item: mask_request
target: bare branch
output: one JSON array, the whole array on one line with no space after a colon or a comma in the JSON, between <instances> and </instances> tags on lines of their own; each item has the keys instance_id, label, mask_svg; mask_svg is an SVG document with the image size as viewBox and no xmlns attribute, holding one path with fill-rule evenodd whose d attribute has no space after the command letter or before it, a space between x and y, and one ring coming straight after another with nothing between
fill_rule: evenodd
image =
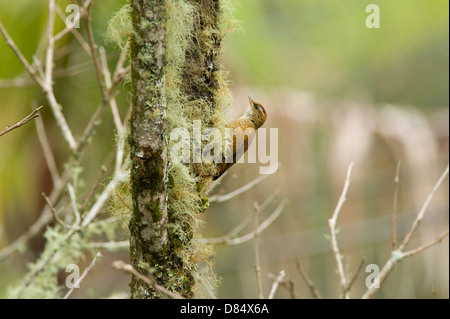
<instances>
[{"instance_id":1,"label":"bare branch","mask_svg":"<svg viewBox=\"0 0 450 319\"><path fill-rule=\"evenodd\" d=\"M95 193L100 185L102 179L107 170L108 169L104 166L103 165L98 176L96 180L89 191L87 196L86 196L82 205L81 208L82 211L86 210L86 209L88 206L92 197Z\"/></svg>"},{"instance_id":2,"label":"bare branch","mask_svg":"<svg viewBox=\"0 0 450 319\"><path fill-rule=\"evenodd\" d=\"M62 133L64 138L72 151L75 151L77 144L75 140L64 116L54 94L52 85L43 87L45 93L53 114L60 129Z\"/></svg>"},{"instance_id":3,"label":"bare branch","mask_svg":"<svg viewBox=\"0 0 450 319\"><path fill-rule=\"evenodd\" d=\"M48 8L47 31L47 42L48 40L45 61L45 83L46 87L52 86L53 72L53 65L54 43L53 33L54 31L54 22L55 4L55 0L49 0Z\"/></svg>"},{"instance_id":4,"label":"bare branch","mask_svg":"<svg viewBox=\"0 0 450 319\"><path fill-rule=\"evenodd\" d=\"M87 54L91 57L91 52L89 46L78 31L74 28L69 28L67 27L55 36L55 41L56 41L62 38L67 32L68 31L70 31L76 39ZM59 6L56 6L56 11L62 20L65 21L66 17L63 12ZM78 17L75 18L78 19L73 22L79 21ZM79 16L80 18L81 16L81 12Z\"/></svg>"},{"instance_id":5,"label":"bare branch","mask_svg":"<svg viewBox=\"0 0 450 319\"><path fill-rule=\"evenodd\" d=\"M223 202L231 199L247 191L264 180L265 179L271 175L268 174L262 174L247 184L237 189L236 190L224 195L214 195L208 198L210 203L215 202ZM280 165L277 162L277 168L274 170L277 171Z\"/></svg>"},{"instance_id":6,"label":"bare branch","mask_svg":"<svg viewBox=\"0 0 450 319\"><path fill-rule=\"evenodd\" d=\"M111 180L100 195L95 203L87 213L81 224L82 227L84 227L91 223L94 218L98 215L105 204L109 198L111 193L115 188L119 182L126 179L128 173L125 168L125 164L121 171L115 172L113 179Z\"/></svg>"},{"instance_id":7,"label":"bare branch","mask_svg":"<svg viewBox=\"0 0 450 319\"><path fill-rule=\"evenodd\" d=\"M123 180L126 175L124 167L123 171L117 172L115 173L113 178L106 187L99 197L95 203L88 212L82 222L79 229L71 229L66 233L64 239L60 242L65 242L71 238L73 234L89 225L98 214L101 210L108 199L112 190L116 187L117 183L121 180ZM18 298L22 294L25 288L31 284L31 283L50 261L57 256L57 252L56 247L32 272L29 277L21 288L18 293Z\"/></svg>"},{"instance_id":8,"label":"bare branch","mask_svg":"<svg viewBox=\"0 0 450 319\"><path fill-rule=\"evenodd\" d=\"M346 291L347 284L343 266L342 261L342 257L339 250L336 235L336 223L341 209L346 199L346 196L350 182L351 173L354 163L352 162L348 168L347 175L342 193L340 197L337 205L332 217L328 220L328 224L330 229L331 241L333 252L337 267L338 272L340 279L340 284L344 299L348 299L349 297L348 291Z\"/></svg>"},{"instance_id":9,"label":"bare branch","mask_svg":"<svg viewBox=\"0 0 450 319\"><path fill-rule=\"evenodd\" d=\"M57 223L58 223L65 228L76 231L80 230L80 228L76 228L75 224L74 226L73 226L66 223L58 217L56 210L52 204L50 200L46 195L45 193L41 193L42 197L43 196L47 203L52 213L53 217Z\"/></svg>"},{"instance_id":10,"label":"bare branch","mask_svg":"<svg viewBox=\"0 0 450 319\"><path fill-rule=\"evenodd\" d=\"M31 120L40 116L38 112L43 108L43 106L39 106L39 107L32 111L32 113L31 113L23 119L17 123L11 126L7 126L4 130L0 132L0 136L1 136L21 126L25 124Z\"/></svg>"},{"instance_id":11,"label":"bare branch","mask_svg":"<svg viewBox=\"0 0 450 319\"><path fill-rule=\"evenodd\" d=\"M354 276L353 276L345 290L346 292L350 292L351 289L353 285L356 281L356 280L361 272L366 261L365 257L361 262Z\"/></svg>"},{"instance_id":12,"label":"bare branch","mask_svg":"<svg viewBox=\"0 0 450 319\"><path fill-rule=\"evenodd\" d=\"M444 179L446 178L449 173L449 167L448 165L444 172L441 176L431 192L428 196L424 204L418 214L411 227L411 228L405 237L400 247L399 248L400 251L403 251L406 246L407 246L418 227L425 214L426 211L433 197L437 190L440 186Z\"/></svg>"},{"instance_id":13,"label":"bare branch","mask_svg":"<svg viewBox=\"0 0 450 319\"><path fill-rule=\"evenodd\" d=\"M271 224L273 223L276 218L278 218L281 213L286 205L289 199L284 198L280 203L273 213L262 222L257 229L243 236L235 238L231 238L223 237L218 238L204 239L208 243L233 245L241 244L250 240L254 238L256 234L256 232L260 233L264 230Z\"/></svg>"},{"instance_id":14,"label":"bare branch","mask_svg":"<svg viewBox=\"0 0 450 319\"><path fill-rule=\"evenodd\" d=\"M279 274L276 279L272 285L272 287L268 297L268 299L273 299L273 298L280 283L282 281L286 274L284 270L281 270Z\"/></svg>"},{"instance_id":15,"label":"bare branch","mask_svg":"<svg viewBox=\"0 0 450 319\"><path fill-rule=\"evenodd\" d=\"M291 299L299 299L299 297L297 293L295 292L294 287L294 282L292 279L292 278L287 279L289 280L285 279L279 282L279 286L283 287L285 289L289 292ZM274 280L278 277L271 273L269 273L268 276L270 279Z\"/></svg>"},{"instance_id":16,"label":"bare branch","mask_svg":"<svg viewBox=\"0 0 450 319\"><path fill-rule=\"evenodd\" d=\"M38 219L20 236L7 246L0 250L0 262L6 260L9 256L17 251L21 247L31 238L42 231L45 226L52 221L52 214L49 207L46 205L41 211ZM69 180L69 173L70 169L66 169L62 175L60 184L54 186L49 198L52 203L57 203L62 196L65 183Z\"/></svg>"},{"instance_id":17,"label":"bare branch","mask_svg":"<svg viewBox=\"0 0 450 319\"><path fill-rule=\"evenodd\" d=\"M97 260L102 257L102 254L99 252L98 251L96 255L94 258L91 262L89 266L87 267L83 273L74 284L72 288L69 290L63 298L63 299L67 299L71 296L75 289L76 288L78 288L81 282L91 270L94 267Z\"/></svg>"},{"instance_id":18,"label":"bare branch","mask_svg":"<svg viewBox=\"0 0 450 319\"><path fill-rule=\"evenodd\" d=\"M74 189L70 182L69 184L68 182L67 186L69 194L69 198L70 197L73 210L75 217L74 227L79 228L80 228L81 222L81 215L79 211L77 202Z\"/></svg>"},{"instance_id":19,"label":"bare branch","mask_svg":"<svg viewBox=\"0 0 450 319\"><path fill-rule=\"evenodd\" d=\"M434 240L427 243L414 249L407 251L403 253L403 258L409 257L419 253L429 248L434 245L441 243L443 239L449 235L449 228L447 228L443 233Z\"/></svg>"},{"instance_id":20,"label":"bare branch","mask_svg":"<svg viewBox=\"0 0 450 319\"><path fill-rule=\"evenodd\" d=\"M55 159L50 144L48 140L43 121L39 116L35 122L39 141L42 148L46 163L53 181L53 186L58 187L61 183L61 177L59 174Z\"/></svg>"},{"instance_id":21,"label":"bare branch","mask_svg":"<svg viewBox=\"0 0 450 319\"><path fill-rule=\"evenodd\" d=\"M104 78L107 90L108 90L112 87L111 76L108 66L107 61L106 53L103 47L100 47L100 54L101 64L104 76ZM117 130L120 134L123 130L123 126L118 109L116 102L114 98L110 98L110 105L113 116L114 122Z\"/></svg>"},{"instance_id":22,"label":"bare branch","mask_svg":"<svg viewBox=\"0 0 450 319\"><path fill-rule=\"evenodd\" d=\"M106 90L104 84L102 80L102 76L103 74L101 65L97 56L96 49L97 47L95 43L91 22L90 23L91 15L92 1L86 1L84 5L86 9L86 20L85 18L86 23L88 38L89 48L90 46L91 57L94 63L95 71L101 94L102 104L107 102L106 94Z\"/></svg>"},{"instance_id":23,"label":"bare branch","mask_svg":"<svg viewBox=\"0 0 450 319\"><path fill-rule=\"evenodd\" d=\"M259 216L260 210L258 205L255 201L254 206L254 212L255 228L255 232L254 253L255 263L254 265L256 277L257 287L257 292L258 298L262 299L264 298L262 285L261 274L260 254L259 253L259 230L258 232L259 224L258 226L259 220Z\"/></svg>"},{"instance_id":24,"label":"bare branch","mask_svg":"<svg viewBox=\"0 0 450 319\"><path fill-rule=\"evenodd\" d=\"M401 162L399 159L397 166L396 175L394 181L394 191L393 208L393 212L391 217L392 225L392 251L396 250L397 240L397 223L398 195L399 188L400 174L400 168Z\"/></svg>"},{"instance_id":25,"label":"bare branch","mask_svg":"<svg viewBox=\"0 0 450 319\"><path fill-rule=\"evenodd\" d=\"M246 227L249 223L254 217L254 215L248 215L245 219L228 233L225 235L217 238L205 239L207 238L202 239L206 242L211 243L221 243L226 242L231 239ZM273 194L266 199L260 207L260 212L264 210L267 205L273 201L280 192L280 189L276 189Z\"/></svg>"},{"instance_id":26,"label":"bare branch","mask_svg":"<svg viewBox=\"0 0 450 319\"><path fill-rule=\"evenodd\" d=\"M124 263L123 261L119 260L114 262L113 263L113 267L119 270L123 270L124 272L132 274L141 280L148 284L154 288L167 295L173 299L185 299L184 297L177 293L171 291L164 287L160 285L154 280L148 277L141 274L136 270L134 269L132 265Z\"/></svg>"},{"instance_id":27,"label":"bare branch","mask_svg":"<svg viewBox=\"0 0 450 319\"><path fill-rule=\"evenodd\" d=\"M19 59L20 61L31 76L36 82L39 86L44 87L44 84L42 80L37 73L28 62L18 48L12 39L4 28L1 22L0 23L0 32L5 39L7 44L11 47L12 50Z\"/></svg>"},{"instance_id":28,"label":"bare branch","mask_svg":"<svg viewBox=\"0 0 450 319\"><path fill-rule=\"evenodd\" d=\"M406 252L402 252L410 241L424 216L430 203L436 192L449 173L449 166L447 166L444 172L439 179L428 196L424 204L415 219L402 244L396 250L392 252L390 257L380 271L375 280L381 285L387 277L394 269L396 264L405 258L416 254L442 241L448 234L448 229L435 240L430 242L415 249ZM378 288L374 286L368 288L361 298L363 299L367 299L372 297L376 292Z\"/></svg>"},{"instance_id":29,"label":"bare branch","mask_svg":"<svg viewBox=\"0 0 450 319\"><path fill-rule=\"evenodd\" d=\"M322 298L319 292L316 288L314 283L310 278L305 270L302 265L299 258L297 258L297 263L296 261L297 267L302 278L308 287L313 297L314 297L317 299L322 299Z\"/></svg>"}]
</instances>

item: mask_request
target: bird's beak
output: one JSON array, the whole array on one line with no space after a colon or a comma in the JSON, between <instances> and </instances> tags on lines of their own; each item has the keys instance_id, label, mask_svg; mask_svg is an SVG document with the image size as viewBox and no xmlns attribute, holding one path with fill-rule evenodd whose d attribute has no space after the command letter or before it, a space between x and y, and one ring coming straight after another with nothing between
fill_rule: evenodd
<instances>
[{"instance_id":1,"label":"bird's beak","mask_svg":"<svg viewBox=\"0 0 450 319\"><path fill-rule=\"evenodd\" d=\"M250 98L252 97L248 96L250 104L251 105L255 104L254 103L254 101Z\"/></svg>"}]
</instances>

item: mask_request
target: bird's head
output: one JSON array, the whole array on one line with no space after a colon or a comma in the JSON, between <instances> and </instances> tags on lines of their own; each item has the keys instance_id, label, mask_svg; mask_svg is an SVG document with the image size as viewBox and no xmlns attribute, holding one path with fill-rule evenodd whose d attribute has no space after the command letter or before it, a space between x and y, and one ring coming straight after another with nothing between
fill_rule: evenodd
<instances>
[{"instance_id":1,"label":"bird's head","mask_svg":"<svg viewBox=\"0 0 450 319\"><path fill-rule=\"evenodd\" d=\"M265 123L267 116L266 112L263 106L259 103L254 101L249 97L249 100L250 104L246 111L245 116L251 120L254 124L255 125L255 129L257 129L263 125Z\"/></svg>"}]
</instances>

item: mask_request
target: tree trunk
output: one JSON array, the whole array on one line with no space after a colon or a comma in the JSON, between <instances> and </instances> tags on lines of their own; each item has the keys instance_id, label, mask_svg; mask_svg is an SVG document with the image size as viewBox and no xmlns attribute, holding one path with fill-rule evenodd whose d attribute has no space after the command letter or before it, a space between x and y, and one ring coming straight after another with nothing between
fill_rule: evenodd
<instances>
[{"instance_id":1,"label":"tree trunk","mask_svg":"<svg viewBox=\"0 0 450 319\"><path fill-rule=\"evenodd\" d=\"M193 297L194 278L196 267L189 260L196 260L191 255L202 248L192 246L193 233L198 222L197 214L205 210L205 197L202 193L203 187L214 172L206 169L198 178L199 169L190 163L184 169L171 164L169 154L169 130L175 127L181 118L187 123L194 119L200 119L207 127L218 126L223 118L218 106L225 89L219 77L221 67L218 61L222 34L219 28L219 0L130 0L133 29L131 40L131 85L132 107L129 143L132 163L131 176L131 188L133 204L133 212L130 224L130 261L134 268L144 275L151 276L161 285L186 297ZM132 298L167 298L167 296L156 290L133 275L130 285ZM174 56L178 38L185 39L180 42L182 58ZM181 111L175 111L175 105L181 106Z\"/></svg>"},{"instance_id":2,"label":"tree trunk","mask_svg":"<svg viewBox=\"0 0 450 319\"><path fill-rule=\"evenodd\" d=\"M165 81L164 77L166 59L165 1L159 0L151 2L144 0L132 0L132 17L134 32L131 42L132 111L130 121L131 130L129 140L132 164L131 176L133 207L133 213L130 225L130 260L135 269L147 276L149 269L163 259L169 247L167 224L167 168L168 164L166 132L167 123L166 114L166 105L164 94ZM154 290L142 281L133 276L130 284L131 290L131 298L153 298L159 296ZM154 23L145 23L150 21Z\"/></svg>"}]
</instances>

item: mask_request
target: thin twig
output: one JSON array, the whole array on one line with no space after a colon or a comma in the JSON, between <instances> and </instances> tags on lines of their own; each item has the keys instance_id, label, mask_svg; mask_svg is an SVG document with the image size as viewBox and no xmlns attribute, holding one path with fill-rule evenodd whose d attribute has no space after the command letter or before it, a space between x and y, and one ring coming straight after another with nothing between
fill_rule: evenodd
<instances>
[{"instance_id":1,"label":"thin twig","mask_svg":"<svg viewBox=\"0 0 450 319\"><path fill-rule=\"evenodd\" d=\"M104 48L100 46L99 52L100 50L100 56L101 64L104 76L105 84L108 91L112 86L111 77L111 75L108 67L106 53ZM114 123L118 132L121 133L123 130L123 123L122 125L120 114L118 110L117 104L114 98L111 98L110 101L111 113L112 111Z\"/></svg>"},{"instance_id":2,"label":"thin twig","mask_svg":"<svg viewBox=\"0 0 450 319\"><path fill-rule=\"evenodd\" d=\"M107 104L106 91L104 84L102 80L102 76L103 74L101 65L97 56L96 49L97 47L95 43L91 22L90 23L91 15L92 1L85 1L86 14L86 18L85 18L87 30L88 40L89 48L90 46L91 56L93 61L97 79L100 89L102 102Z\"/></svg>"},{"instance_id":3,"label":"thin twig","mask_svg":"<svg viewBox=\"0 0 450 319\"><path fill-rule=\"evenodd\" d=\"M253 219L254 215L248 215L245 219L228 233L226 235L216 238L203 238L203 242L204 241L208 243L221 243L226 242L231 239L246 227L250 222ZM260 207L260 211L263 211L267 205L271 203L276 197L280 193L280 189L276 189L273 194L266 199Z\"/></svg>"},{"instance_id":4,"label":"thin twig","mask_svg":"<svg viewBox=\"0 0 450 319\"><path fill-rule=\"evenodd\" d=\"M57 223L58 223L65 228L77 231L80 229L78 228L76 228L75 225L73 226L66 223L58 217L56 210L50 200L46 194L42 192L41 195L43 196L47 203L52 213L53 217Z\"/></svg>"},{"instance_id":5,"label":"thin twig","mask_svg":"<svg viewBox=\"0 0 450 319\"><path fill-rule=\"evenodd\" d=\"M54 40L55 42L60 40L61 39L67 34L75 29L74 26L79 23L81 16L81 14L76 14L74 18L73 23L70 25L69 26L66 22L66 27L64 29L54 36ZM56 9L57 12L60 16L65 23L66 21L66 16L65 18L64 14L59 6L57 6Z\"/></svg>"},{"instance_id":6,"label":"thin twig","mask_svg":"<svg viewBox=\"0 0 450 319\"><path fill-rule=\"evenodd\" d=\"M68 144L71 150L75 152L76 150L77 144L73 135L63 114L54 94L52 84L48 85L50 86L45 86L43 89L45 93L51 109L54 116L56 120L56 122L62 133L64 138Z\"/></svg>"},{"instance_id":7,"label":"thin twig","mask_svg":"<svg viewBox=\"0 0 450 319\"><path fill-rule=\"evenodd\" d=\"M128 165L124 165L121 171L115 173L113 178L108 184L100 195L95 203L87 213L81 225L84 227L91 223L94 218L98 215L105 204L109 198L112 191L114 190L118 183L126 179L128 172L125 168Z\"/></svg>"},{"instance_id":8,"label":"thin twig","mask_svg":"<svg viewBox=\"0 0 450 319\"><path fill-rule=\"evenodd\" d=\"M223 202L231 199L247 191L255 186L261 182L265 179L271 175L267 174L262 174L250 182L243 186L227 194L223 195L214 195L208 198L210 203L215 202ZM279 165L278 163L278 165L275 171L278 169Z\"/></svg>"},{"instance_id":9,"label":"thin twig","mask_svg":"<svg viewBox=\"0 0 450 319\"><path fill-rule=\"evenodd\" d=\"M431 293L433 297L433 299L439 299L438 292L437 292L435 284L433 283L431 290Z\"/></svg>"},{"instance_id":10,"label":"thin twig","mask_svg":"<svg viewBox=\"0 0 450 319\"><path fill-rule=\"evenodd\" d=\"M449 173L449 166L447 166L444 172L439 179L428 196L424 204L415 219L403 242L396 250L392 252L390 257L380 271L375 280L381 285L387 277L394 269L396 264L405 258L405 253L408 258L409 257L421 252L430 247L441 242L448 234L448 229L435 240L410 251L404 252L403 251L411 239L424 216L430 203L436 192ZM369 299L377 292L378 287L374 286L370 286L363 295L361 299Z\"/></svg>"},{"instance_id":11,"label":"thin twig","mask_svg":"<svg viewBox=\"0 0 450 319\"><path fill-rule=\"evenodd\" d=\"M128 170L126 169L127 165L124 165L121 171L114 174L113 178L106 187L99 197L95 203L88 212L82 222L79 229L70 229L65 235L64 239L61 240L61 243L63 243L70 239L76 232L88 226L100 212L108 199L112 191L116 186L119 181L123 180L126 175ZM23 285L19 290L17 297L19 298L25 289L27 287L28 287L37 276L51 260L57 257L58 247L54 247L52 251L48 255L31 273L26 281Z\"/></svg>"},{"instance_id":12,"label":"thin twig","mask_svg":"<svg viewBox=\"0 0 450 319\"><path fill-rule=\"evenodd\" d=\"M443 239L449 235L449 228L447 228L443 233L434 240L433 240L414 249L407 251L403 253L403 258L409 257L419 253L425 250L434 245L441 243Z\"/></svg>"},{"instance_id":13,"label":"thin twig","mask_svg":"<svg viewBox=\"0 0 450 319\"><path fill-rule=\"evenodd\" d=\"M141 280L145 282L157 290L167 295L173 299L186 299L186 298L179 294L171 291L164 287L160 285L154 280L148 277L143 275L136 270L132 265L124 263L123 261L119 260L114 262L113 263L113 267L119 270L123 270L124 272L132 274Z\"/></svg>"},{"instance_id":14,"label":"thin twig","mask_svg":"<svg viewBox=\"0 0 450 319\"><path fill-rule=\"evenodd\" d=\"M291 300L292 299L299 299L299 295L296 292L294 288L294 281L291 277L287 282L286 280L281 282L280 285L281 286L283 287L289 292Z\"/></svg>"},{"instance_id":15,"label":"thin twig","mask_svg":"<svg viewBox=\"0 0 450 319\"><path fill-rule=\"evenodd\" d=\"M73 210L75 217L74 227L79 228L80 230L81 220L81 215L79 211L75 193L74 189L71 183L68 183L67 186L69 194L69 198L70 197Z\"/></svg>"},{"instance_id":16,"label":"thin twig","mask_svg":"<svg viewBox=\"0 0 450 319\"><path fill-rule=\"evenodd\" d=\"M354 163L352 162L348 168L347 175L342 193L339 199L338 203L334 212L332 216L328 221L329 229L330 227L331 243L333 252L340 280L340 284L344 299L348 299L349 295L346 289L347 286L345 274L342 262L342 257L339 250L336 235L336 223L341 209L343 205L346 200L346 196L350 182L351 173Z\"/></svg>"},{"instance_id":17,"label":"thin twig","mask_svg":"<svg viewBox=\"0 0 450 319\"><path fill-rule=\"evenodd\" d=\"M49 207L45 206L42 210L39 217L28 230L7 246L0 250L0 262L6 260L9 256L17 251L21 247L31 238L42 231L42 229L52 221L52 214ZM125 178L127 173L127 164L125 163L119 172L115 172L113 179L106 187L104 191L101 193L96 202L91 208L87 214L87 216L84 220L88 224L94 219L101 210L103 206L109 198L111 192L119 182ZM67 168L63 173L61 179L61 185L54 187L49 197L52 203L57 203L62 195L63 193L64 186L69 179L70 173L70 168Z\"/></svg>"},{"instance_id":18,"label":"thin twig","mask_svg":"<svg viewBox=\"0 0 450 319\"><path fill-rule=\"evenodd\" d=\"M447 176L449 173L449 166L447 166L444 172L441 176L431 192L428 196L424 204L419 212L416 217L410 230L405 237L399 249L400 250L402 251L407 246L418 227L423 218L426 211L433 197L437 190L440 186L443 181Z\"/></svg>"},{"instance_id":19,"label":"thin twig","mask_svg":"<svg viewBox=\"0 0 450 319\"><path fill-rule=\"evenodd\" d=\"M38 219L20 236L7 246L0 250L0 262L6 260L10 255L14 253L26 244L28 241L30 239L43 230L52 220L52 214L49 207L46 204L41 211ZM66 169L63 174L61 178L61 184L54 186L52 191L49 196L51 203L57 203L63 194L64 185L68 181L69 177L69 169Z\"/></svg>"},{"instance_id":20,"label":"thin twig","mask_svg":"<svg viewBox=\"0 0 450 319\"><path fill-rule=\"evenodd\" d=\"M37 73L35 69L32 68L32 67L25 58L12 39L4 28L1 22L0 23L0 32L5 39L8 45L19 59L20 61L31 76L36 82L39 86L44 87L44 84L42 80Z\"/></svg>"},{"instance_id":21,"label":"thin twig","mask_svg":"<svg viewBox=\"0 0 450 319\"><path fill-rule=\"evenodd\" d=\"M37 267L27 275L27 279L19 289L16 296L17 299L21 298L23 293L25 290L34 280L43 270L48 263L56 257L54 256L58 256L58 252L59 252L55 246L47 256L47 257L43 259ZM76 231L72 229L70 229L65 235L63 239L62 238L62 242L66 242Z\"/></svg>"},{"instance_id":22,"label":"thin twig","mask_svg":"<svg viewBox=\"0 0 450 319\"><path fill-rule=\"evenodd\" d=\"M0 132L0 136L1 136L21 126L25 124L31 120L35 118L39 117L39 112L43 107L44 106L40 106L34 110L27 116L23 119L17 123L11 126L7 126L4 130Z\"/></svg>"},{"instance_id":23,"label":"thin twig","mask_svg":"<svg viewBox=\"0 0 450 319\"><path fill-rule=\"evenodd\" d=\"M91 52L89 46L85 40L83 38L76 28L67 28L65 29L55 36L55 41L59 40L61 38L66 34L62 32L68 32L64 30L66 30L70 31L76 39L87 54L91 57ZM65 15L59 6L56 6L56 11L62 20L65 21L66 17ZM80 18L81 16L81 12L79 16ZM80 20L75 20L78 21Z\"/></svg>"},{"instance_id":24,"label":"thin twig","mask_svg":"<svg viewBox=\"0 0 450 319\"><path fill-rule=\"evenodd\" d=\"M394 191L393 208L393 212L391 217L392 225L392 250L393 252L396 248L397 242L397 226L398 212L397 214L398 206L398 193L399 189L400 173L400 169L401 161L399 160L397 165L396 176L395 174L394 185Z\"/></svg>"},{"instance_id":25,"label":"thin twig","mask_svg":"<svg viewBox=\"0 0 450 319\"><path fill-rule=\"evenodd\" d=\"M361 272L366 261L366 260L364 257L360 264L354 276L353 276L345 290L346 292L350 292L350 291L352 287L356 281L356 280Z\"/></svg>"},{"instance_id":26,"label":"thin twig","mask_svg":"<svg viewBox=\"0 0 450 319\"><path fill-rule=\"evenodd\" d=\"M95 193L100 185L103 177L106 172L107 172L107 168L104 166L103 165L98 176L96 180L89 191L88 195L85 198L83 203L81 207L81 211L85 211L88 206L92 197Z\"/></svg>"},{"instance_id":27,"label":"thin twig","mask_svg":"<svg viewBox=\"0 0 450 319\"><path fill-rule=\"evenodd\" d=\"M58 170L55 159L46 133L43 121L39 116L35 122L39 140L46 162L48 168L53 182L53 186L58 187L61 183L61 177Z\"/></svg>"},{"instance_id":28,"label":"thin twig","mask_svg":"<svg viewBox=\"0 0 450 319\"><path fill-rule=\"evenodd\" d=\"M236 245L241 244L255 238L256 232L260 233L273 223L276 218L278 218L288 202L288 198L284 198L279 204L272 214L263 221L259 226L257 230L254 230L247 234L240 237L234 238L223 237L217 238L205 239L204 241L209 243L220 244Z\"/></svg>"},{"instance_id":29,"label":"thin twig","mask_svg":"<svg viewBox=\"0 0 450 319\"><path fill-rule=\"evenodd\" d=\"M67 299L71 296L75 289L79 287L81 282L91 270L94 267L97 260L102 257L102 254L99 252L98 251L96 255L94 258L91 262L89 266L87 267L83 273L74 284L72 287L66 294L63 298L63 299Z\"/></svg>"},{"instance_id":30,"label":"thin twig","mask_svg":"<svg viewBox=\"0 0 450 319\"><path fill-rule=\"evenodd\" d=\"M54 43L54 39L53 35L54 29L54 22L55 4L55 0L49 0L48 7L47 31L47 47L45 59L45 83L46 87L52 86L53 70L53 65Z\"/></svg>"},{"instance_id":31,"label":"thin twig","mask_svg":"<svg viewBox=\"0 0 450 319\"><path fill-rule=\"evenodd\" d=\"M268 299L273 299L273 298L280 283L282 281L286 274L284 270L281 270L279 274L273 283L272 286L271 290L269 294Z\"/></svg>"},{"instance_id":32,"label":"thin twig","mask_svg":"<svg viewBox=\"0 0 450 319\"><path fill-rule=\"evenodd\" d=\"M279 286L282 287L287 290L290 295L290 298L293 299L299 299L299 297L294 288L294 282L292 278L288 278L290 279L284 279L279 282ZM278 277L271 273L268 273L268 275L269 279L276 280L277 278Z\"/></svg>"},{"instance_id":33,"label":"thin twig","mask_svg":"<svg viewBox=\"0 0 450 319\"><path fill-rule=\"evenodd\" d=\"M310 278L305 270L302 265L299 258L297 258L297 260L296 264L300 274L302 278L308 287L313 297L314 297L317 299L322 299L322 298L314 283Z\"/></svg>"},{"instance_id":34,"label":"thin twig","mask_svg":"<svg viewBox=\"0 0 450 319\"><path fill-rule=\"evenodd\" d=\"M264 298L263 293L261 275L261 266L260 262L259 245L259 230L258 232L259 224L258 226L259 220L259 214L260 210L258 205L255 201L254 206L254 218L255 222L254 249L254 254L255 262L254 267L256 276L257 288L257 295L259 299L263 299Z\"/></svg>"}]
</instances>

